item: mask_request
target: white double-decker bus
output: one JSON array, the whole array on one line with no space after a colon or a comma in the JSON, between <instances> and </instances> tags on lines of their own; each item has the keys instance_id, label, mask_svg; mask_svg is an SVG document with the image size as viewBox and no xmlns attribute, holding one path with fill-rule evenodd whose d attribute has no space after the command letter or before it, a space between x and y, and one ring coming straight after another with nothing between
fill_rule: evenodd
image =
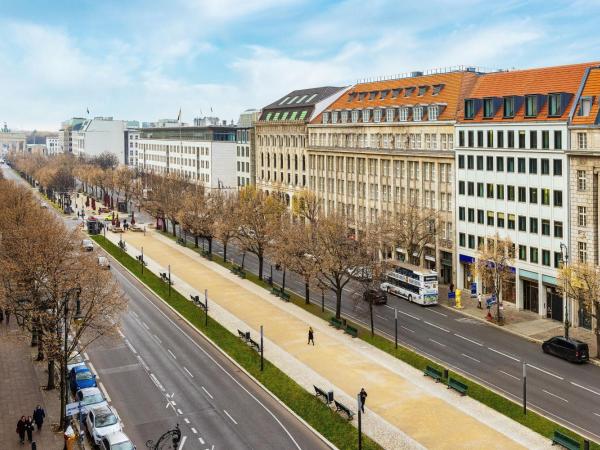
<instances>
[{"instance_id":1,"label":"white double-decker bus","mask_svg":"<svg viewBox=\"0 0 600 450\"><path fill-rule=\"evenodd\" d=\"M386 273L383 281L381 284L381 289L389 293L394 294L413 302L423 305L434 305L438 303L438 281L437 272L433 270L422 268L406 263L398 261L391 261L390 263L394 268Z\"/></svg>"}]
</instances>

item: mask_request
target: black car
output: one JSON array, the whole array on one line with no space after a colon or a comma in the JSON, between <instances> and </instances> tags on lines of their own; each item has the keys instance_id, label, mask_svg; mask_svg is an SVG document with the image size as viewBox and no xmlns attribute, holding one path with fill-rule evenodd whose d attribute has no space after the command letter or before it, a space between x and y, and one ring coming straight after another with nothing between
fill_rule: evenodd
<instances>
[{"instance_id":1,"label":"black car","mask_svg":"<svg viewBox=\"0 0 600 450\"><path fill-rule=\"evenodd\" d=\"M363 300L370 302L374 304L387 304L387 293L379 289L369 289L363 293Z\"/></svg>"},{"instance_id":2,"label":"black car","mask_svg":"<svg viewBox=\"0 0 600 450\"><path fill-rule=\"evenodd\" d=\"M560 336L556 336L542 343L542 349L545 353L557 356L566 360L573 362L583 363L589 360L589 349L587 343L574 339L570 339Z\"/></svg>"}]
</instances>

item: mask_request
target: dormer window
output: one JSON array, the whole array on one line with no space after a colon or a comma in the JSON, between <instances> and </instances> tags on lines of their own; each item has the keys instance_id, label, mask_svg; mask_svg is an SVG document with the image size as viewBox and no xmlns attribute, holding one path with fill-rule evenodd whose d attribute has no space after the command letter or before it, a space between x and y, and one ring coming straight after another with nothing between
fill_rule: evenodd
<instances>
[{"instance_id":1,"label":"dormer window","mask_svg":"<svg viewBox=\"0 0 600 450\"><path fill-rule=\"evenodd\" d=\"M288 115L288 112L286 111L282 113L281 120L286 120Z\"/></svg>"},{"instance_id":2,"label":"dormer window","mask_svg":"<svg viewBox=\"0 0 600 450\"><path fill-rule=\"evenodd\" d=\"M413 121L421 121L423 116L423 107L421 106L417 106L413 108Z\"/></svg>"},{"instance_id":3,"label":"dormer window","mask_svg":"<svg viewBox=\"0 0 600 450\"><path fill-rule=\"evenodd\" d=\"M341 122L343 123L347 123L348 117L348 111L344 110L345 111L342 111L340 115L341 117Z\"/></svg>"},{"instance_id":4,"label":"dormer window","mask_svg":"<svg viewBox=\"0 0 600 450\"><path fill-rule=\"evenodd\" d=\"M418 95L418 96L422 96L427 92L428 86L419 86Z\"/></svg>"},{"instance_id":5,"label":"dormer window","mask_svg":"<svg viewBox=\"0 0 600 450\"><path fill-rule=\"evenodd\" d=\"M536 117L538 114L538 96L536 95L527 95L525 99L525 117Z\"/></svg>"},{"instance_id":6,"label":"dormer window","mask_svg":"<svg viewBox=\"0 0 600 450\"><path fill-rule=\"evenodd\" d=\"M506 118L513 118L515 115L515 99L514 95L509 97L504 97L503 102L503 112L504 110L503 117Z\"/></svg>"},{"instance_id":7,"label":"dormer window","mask_svg":"<svg viewBox=\"0 0 600 450\"><path fill-rule=\"evenodd\" d=\"M579 104L577 112L577 116L590 116L593 101L593 97L582 97L579 102Z\"/></svg>"},{"instance_id":8,"label":"dormer window","mask_svg":"<svg viewBox=\"0 0 600 450\"><path fill-rule=\"evenodd\" d=\"M336 111L332 111L331 114L331 120L332 124L336 124L338 121L338 112Z\"/></svg>"},{"instance_id":9,"label":"dormer window","mask_svg":"<svg viewBox=\"0 0 600 450\"><path fill-rule=\"evenodd\" d=\"M404 91L404 97L409 97L414 92L415 88L413 87L406 87Z\"/></svg>"},{"instance_id":10,"label":"dormer window","mask_svg":"<svg viewBox=\"0 0 600 450\"><path fill-rule=\"evenodd\" d=\"M401 107L399 111L399 120L402 121L406 121L408 120L409 112L409 108L407 107Z\"/></svg>"},{"instance_id":11,"label":"dormer window","mask_svg":"<svg viewBox=\"0 0 600 450\"><path fill-rule=\"evenodd\" d=\"M329 113L327 112L323 112L322 118L322 122L323 124L327 124L329 121Z\"/></svg>"},{"instance_id":12,"label":"dormer window","mask_svg":"<svg viewBox=\"0 0 600 450\"><path fill-rule=\"evenodd\" d=\"M439 94L440 93L444 86L444 84L435 84L437 85L433 85L433 90L432 95L434 95L434 96Z\"/></svg>"},{"instance_id":13,"label":"dormer window","mask_svg":"<svg viewBox=\"0 0 600 450\"><path fill-rule=\"evenodd\" d=\"M466 101L465 99L465 104L464 115L465 119L473 119L475 115L475 100L473 99L467 99Z\"/></svg>"},{"instance_id":14,"label":"dormer window","mask_svg":"<svg viewBox=\"0 0 600 450\"><path fill-rule=\"evenodd\" d=\"M389 93L389 90L384 90L383 92L382 90L380 96L381 100L387 99L386 98Z\"/></svg>"},{"instance_id":15,"label":"dormer window","mask_svg":"<svg viewBox=\"0 0 600 450\"><path fill-rule=\"evenodd\" d=\"M351 116L352 122L352 123L356 123L358 122L359 114L359 110L352 110Z\"/></svg>"},{"instance_id":16,"label":"dormer window","mask_svg":"<svg viewBox=\"0 0 600 450\"><path fill-rule=\"evenodd\" d=\"M398 89L393 89L391 95L392 98L397 98L401 90L400 88Z\"/></svg>"},{"instance_id":17,"label":"dormer window","mask_svg":"<svg viewBox=\"0 0 600 450\"><path fill-rule=\"evenodd\" d=\"M561 94L557 93L553 94L548 94L548 116L552 117L556 117L562 115L561 102Z\"/></svg>"},{"instance_id":18,"label":"dormer window","mask_svg":"<svg viewBox=\"0 0 600 450\"><path fill-rule=\"evenodd\" d=\"M273 117L274 122L275 121L279 120L279 118L280 112L276 112Z\"/></svg>"},{"instance_id":19,"label":"dormer window","mask_svg":"<svg viewBox=\"0 0 600 450\"><path fill-rule=\"evenodd\" d=\"M430 121L434 121L438 120L439 112L439 106L437 105L430 105L428 108L428 120Z\"/></svg>"},{"instance_id":20,"label":"dormer window","mask_svg":"<svg viewBox=\"0 0 600 450\"><path fill-rule=\"evenodd\" d=\"M483 100L483 117L484 119L488 119L493 118L495 112L494 109L494 99L492 98L487 98Z\"/></svg>"},{"instance_id":21,"label":"dormer window","mask_svg":"<svg viewBox=\"0 0 600 450\"><path fill-rule=\"evenodd\" d=\"M368 109L366 109L362 111L362 120L365 124L366 123L370 121L370 110Z\"/></svg>"},{"instance_id":22,"label":"dormer window","mask_svg":"<svg viewBox=\"0 0 600 450\"><path fill-rule=\"evenodd\" d=\"M390 108L386 109L386 121L389 122L393 122L394 118L394 110L393 108Z\"/></svg>"},{"instance_id":23,"label":"dormer window","mask_svg":"<svg viewBox=\"0 0 600 450\"><path fill-rule=\"evenodd\" d=\"M348 102L350 102L354 100L355 100L355 99L357 95L356 93L350 93L348 96Z\"/></svg>"},{"instance_id":24,"label":"dormer window","mask_svg":"<svg viewBox=\"0 0 600 450\"><path fill-rule=\"evenodd\" d=\"M377 91L374 91L369 93L369 100L375 100L375 99L377 95Z\"/></svg>"},{"instance_id":25,"label":"dormer window","mask_svg":"<svg viewBox=\"0 0 600 450\"><path fill-rule=\"evenodd\" d=\"M378 123L381 122L382 112L382 110L380 109L375 109L374 112L374 122Z\"/></svg>"},{"instance_id":26,"label":"dormer window","mask_svg":"<svg viewBox=\"0 0 600 450\"><path fill-rule=\"evenodd\" d=\"M365 92L361 92L363 93L359 93L359 101L361 101L365 99L367 95L367 93Z\"/></svg>"}]
</instances>

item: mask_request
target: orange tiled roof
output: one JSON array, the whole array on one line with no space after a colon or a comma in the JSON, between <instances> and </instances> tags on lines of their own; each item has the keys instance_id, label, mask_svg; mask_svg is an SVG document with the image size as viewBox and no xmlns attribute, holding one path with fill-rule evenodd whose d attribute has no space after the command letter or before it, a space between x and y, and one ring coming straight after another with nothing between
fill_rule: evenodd
<instances>
[{"instance_id":1,"label":"orange tiled roof","mask_svg":"<svg viewBox=\"0 0 600 450\"><path fill-rule=\"evenodd\" d=\"M439 120L455 120L459 109L463 108L463 99L477 78L479 74L463 71L452 72L391 80L357 84L350 89L324 111L362 109L379 107L383 108L399 106L412 106L420 104L444 104L445 106L439 116ZM320 113L311 123L322 123L322 117ZM428 87L423 95L419 96L419 89L422 85ZM442 85L440 92L434 95L434 86ZM405 96L406 88L414 88L413 92L409 96ZM392 98L392 90L401 89L397 97ZM381 91L389 91L385 99L381 99ZM378 92L373 100L369 99L371 92ZM360 93L367 93L365 97L361 99Z\"/></svg>"},{"instance_id":2,"label":"orange tiled roof","mask_svg":"<svg viewBox=\"0 0 600 450\"><path fill-rule=\"evenodd\" d=\"M576 110L572 120L572 125L591 125L596 123L600 112L600 68L592 68L587 78L582 92L581 97L592 97L592 105L590 113L588 116L578 116L578 111Z\"/></svg>"},{"instance_id":3,"label":"orange tiled roof","mask_svg":"<svg viewBox=\"0 0 600 450\"><path fill-rule=\"evenodd\" d=\"M546 100L535 118L525 118L525 105L523 101L513 118L503 118L502 106L492 118L483 119L483 108L479 108L479 110L473 119L464 120L464 110L458 120L468 122L502 122L551 120L558 121L567 119L576 95L581 84L586 69L599 63L583 63L578 64L492 73L484 74L478 78L468 98L482 99L491 97L520 96L531 94L568 93L572 95L561 116L557 117L548 117L548 104Z\"/></svg>"}]
</instances>

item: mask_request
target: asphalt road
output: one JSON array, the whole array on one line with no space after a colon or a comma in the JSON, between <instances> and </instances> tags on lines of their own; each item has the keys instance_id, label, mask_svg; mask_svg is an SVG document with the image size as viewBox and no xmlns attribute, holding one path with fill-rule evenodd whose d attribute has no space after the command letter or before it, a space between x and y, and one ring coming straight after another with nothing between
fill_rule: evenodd
<instances>
[{"instance_id":1,"label":"asphalt road","mask_svg":"<svg viewBox=\"0 0 600 450\"><path fill-rule=\"evenodd\" d=\"M243 373L217 349L184 322L125 270L113 261L110 269L128 299L128 310L123 316L119 337L104 338L87 349L86 355L98 377L99 384L123 420L125 431L139 448L143 448L147 440L155 440L179 423L182 431L182 443L179 448L210 449L323 449L328 448L318 437L270 395ZM10 170L3 170L6 178L23 181ZM64 218L71 229L78 221Z\"/></svg>"}]
</instances>

